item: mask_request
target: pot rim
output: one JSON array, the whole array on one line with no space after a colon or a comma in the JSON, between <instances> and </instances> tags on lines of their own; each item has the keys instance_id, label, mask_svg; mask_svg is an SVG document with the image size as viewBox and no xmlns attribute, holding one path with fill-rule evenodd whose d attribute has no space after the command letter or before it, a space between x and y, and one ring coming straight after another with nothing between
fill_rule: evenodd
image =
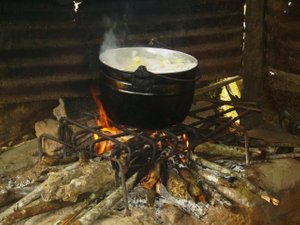
<instances>
[{"instance_id":1,"label":"pot rim","mask_svg":"<svg viewBox=\"0 0 300 225\"><path fill-rule=\"evenodd\" d=\"M180 51L163 48L149 47L118 47L120 48L115 48L106 50L103 52L99 54L99 58L100 62L107 66L111 68L119 71L128 73L130 74L135 73L138 68L134 71L129 70L125 68L119 68L125 65L118 66L112 64L114 63L107 62L110 54L117 55L118 51L126 51L131 52L135 50L137 51L141 51L145 50L145 52L154 53L156 52L159 53L158 55L165 57L164 54L166 55L171 54L179 56L183 59L189 60L190 62L194 64L194 65L188 68L182 69L181 70L177 68L176 70L169 72L171 71L153 71L147 69L150 72L154 74L170 74L185 72L195 69L198 65L198 60L193 56L186 53ZM129 56L127 57L131 57L133 56Z\"/></svg>"}]
</instances>

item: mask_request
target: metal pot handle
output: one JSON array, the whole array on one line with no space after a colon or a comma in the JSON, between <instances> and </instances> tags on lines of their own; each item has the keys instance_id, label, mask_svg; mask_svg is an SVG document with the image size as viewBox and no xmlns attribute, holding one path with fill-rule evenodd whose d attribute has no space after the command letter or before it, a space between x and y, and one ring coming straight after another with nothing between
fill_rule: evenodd
<instances>
[{"instance_id":1,"label":"metal pot handle","mask_svg":"<svg viewBox=\"0 0 300 225\"><path fill-rule=\"evenodd\" d=\"M166 76L159 74L152 73L148 71L147 71L148 73L158 77L173 81L182 82L194 82L198 81L201 77L201 73L199 68L197 65L197 72L198 72L195 79L186 79L174 78ZM148 45L155 47L162 48L172 49L171 47L159 41L155 38L153 38L149 41Z\"/></svg>"},{"instance_id":2,"label":"metal pot handle","mask_svg":"<svg viewBox=\"0 0 300 225\"><path fill-rule=\"evenodd\" d=\"M161 48L172 49L171 47L166 44L159 41L155 38L151 38L151 39L148 43L149 46L154 47Z\"/></svg>"}]
</instances>

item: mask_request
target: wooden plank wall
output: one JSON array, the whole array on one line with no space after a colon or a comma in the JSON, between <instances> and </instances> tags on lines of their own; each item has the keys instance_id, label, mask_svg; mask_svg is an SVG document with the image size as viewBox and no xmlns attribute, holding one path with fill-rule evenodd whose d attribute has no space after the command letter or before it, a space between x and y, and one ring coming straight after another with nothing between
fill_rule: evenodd
<instances>
[{"instance_id":1,"label":"wooden plank wall","mask_svg":"<svg viewBox=\"0 0 300 225\"><path fill-rule=\"evenodd\" d=\"M267 87L269 91L269 95L273 101L274 105L279 111L286 110L296 111L300 116L300 110L299 106L300 102L300 1L271 0L267 0L265 20L266 26L266 60L265 65L266 69L265 80L265 87Z\"/></svg>"},{"instance_id":2,"label":"wooden plank wall","mask_svg":"<svg viewBox=\"0 0 300 225\"><path fill-rule=\"evenodd\" d=\"M171 0L162 1L154 0L110 0L94 1L84 0L75 14L72 1L27 1L7 0L0 3L0 104L55 99L62 97L76 97L89 95L89 89L92 84L97 84L99 69L98 55L100 46L109 30L116 35L119 46L145 45L151 38L155 38L173 48L192 54L198 58L203 76L203 80L207 80L241 74L241 67L244 17L243 12L244 0Z\"/></svg>"}]
</instances>

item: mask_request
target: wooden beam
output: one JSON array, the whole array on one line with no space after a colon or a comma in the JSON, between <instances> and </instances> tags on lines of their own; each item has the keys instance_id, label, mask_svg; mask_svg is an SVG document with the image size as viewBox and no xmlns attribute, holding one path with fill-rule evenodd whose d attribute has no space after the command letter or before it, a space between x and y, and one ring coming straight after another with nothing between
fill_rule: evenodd
<instances>
[{"instance_id":1,"label":"wooden beam","mask_svg":"<svg viewBox=\"0 0 300 225\"><path fill-rule=\"evenodd\" d=\"M242 94L242 98L247 101L254 101L258 103L258 105L262 105L263 85L263 78L264 70L263 66L264 62L264 46L263 42L264 22L264 10L265 0L246 0L245 29L245 44L243 60L244 80L244 90ZM241 121L246 125L255 125L262 121L261 114L256 113L250 117L246 118L247 121Z\"/></svg>"}]
</instances>

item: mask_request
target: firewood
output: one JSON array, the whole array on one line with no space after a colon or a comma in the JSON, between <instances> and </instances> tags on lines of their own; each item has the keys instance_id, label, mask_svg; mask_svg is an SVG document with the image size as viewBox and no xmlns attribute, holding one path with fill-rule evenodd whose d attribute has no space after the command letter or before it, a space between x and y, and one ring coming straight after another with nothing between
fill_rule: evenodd
<instances>
[{"instance_id":1,"label":"firewood","mask_svg":"<svg viewBox=\"0 0 300 225\"><path fill-rule=\"evenodd\" d=\"M6 217L4 221L3 220L3 225L15 224L15 223L27 218L44 213L63 208L70 205L75 203L69 202L56 201L48 202L44 202L43 200L39 199L38 199L36 204L33 206L22 208L13 212L13 213Z\"/></svg>"},{"instance_id":2,"label":"firewood","mask_svg":"<svg viewBox=\"0 0 300 225\"><path fill-rule=\"evenodd\" d=\"M180 198L176 198L174 197L168 192L166 187L161 183L157 183L156 187L157 189L157 193L168 203L174 205L178 207L189 214L194 216L198 218L201 218L206 215L208 205L203 203L199 203L197 204L190 200Z\"/></svg>"},{"instance_id":3,"label":"firewood","mask_svg":"<svg viewBox=\"0 0 300 225\"><path fill-rule=\"evenodd\" d=\"M268 160L280 159L295 158L300 158L300 153L298 152L294 152L296 153L287 153L277 154L267 155L266 158Z\"/></svg>"},{"instance_id":4,"label":"firewood","mask_svg":"<svg viewBox=\"0 0 300 225\"><path fill-rule=\"evenodd\" d=\"M79 225L86 225L93 224L95 220L104 215L110 209L122 198L123 194L123 192L122 187L119 187L114 191L107 197L94 207L83 215L82 217L77 220L74 224ZM126 182L127 191L129 191L133 189L137 177L137 173L134 174L134 175L129 178Z\"/></svg>"},{"instance_id":5,"label":"firewood","mask_svg":"<svg viewBox=\"0 0 300 225\"><path fill-rule=\"evenodd\" d=\"M202 186L203 188L210 196L211 197L210 202L211 205L217 205L224 206L224 207L229 209L233 211L235 210L235 206L227 199L224 197L211 186L206 183L202 182Z\"/></svg>"},{"instance_id":6,"label":"firewood","mask_svg":"<svg viewBox=\"0 0 300 225\"><path fill-rule=\"evenodd\" d=\"M253 202L254 196L252 193L246 189L242 189L240 190L235 184L235 187L231 187L231 184L230 184L222 178L218 177L214 174L210 172L204 170L199 167L200 166L193 165L192 168L192 172L195 177L200 181L202 181L211 185L219 192L222 194L227 198L235 202L244 206L249 207L254 205L254 200Z\"/></svg>"},{"instance_id":7,"label":"firewood","mask_svg":"<svg viewBox=\"0 0 300 225\"><path fill-rule=\"evenodd\" d=\"M39 184L33 184L35 185L31 185L23 187L15 187L8 190L6 189L1 189L0 194L0 207L2 207L9 204L19 200L20 199L24 197L34 190L38 185Z\"/></svg>"},{"instance_id":8,"label":"firewood","mask_svg":"<svg viewBox=\"0 0 300 225\"><path fill-rule=\"evenodd\" d=\"M205 195L204 195L202 190L199 186L195 179L194 179L193 175L189 169L185 168L179 168L178 171L179 171L179 175L187 182L188 182L188 191L191 195L192 196L198 200L203 202L206 201Z\"/></svg>"},{"instance_id":9,"label":"firewood","mask_svg":"<svg viewBox=\"0 0 300 225\"><path fill-rule=\"evenodd\" d=\"M37 186L34 190L24 197L10 207L0 214L0 222L6 217L18 209L26 206L35 200L40 198L41 196L41 194L45 184L44 183L42 184ZM67 171L73 170L73 169L78 167L79 165L79 163L77 162L75 163L71 163L73 164L66 166L68 167L63 167L62 172ZM55 184L58 185L60 184Z\"/></svg>"},{"instance_id":10,"label":"firewood","mask_svg":"<svg viewBox=\"0 0 300 225\"><path fill-rule=\"evenodd\" d=\"M191 171L194 176L195 177L199 178L199 176L201 177L209 183L213 185L217 185L228 186L228 187L233 185L230 183L225 179L219 175L210 171L206 170L203 168L193 163L190 167L191 167ZM199 180L198 178L197 180Z\"/></svg>"},{"instance_id":11,"label":"firewood","mask_svg":"<svg viewBox=\"0 0 300 225\"><path fill-rule=\"evenodd\" d=\"M57 138L59 137L58 131L59 123L57 120L51 119L44 119L44 120L36 122L35 124L35 128L36 136L38 137L42 135L43 134L47 134ZM62 147L63 146L59 143L55 141L46 139L46 140L43 141L43 147L45 151L48 155L55 155L57 150L58 149ZM62 151L62 150L63 149L59 150Z\"/></svg>"},{"instance_id":12,"label":"firewood","mask_svg":"<svg viewBox=\"0 0 300 225\"><path fill-rule=\"evenodd\" d=\"M238 188L234 188L223 186L214 186L218 192L219 192L229 199L241 205L248 207L252 207L255 203L256 202L254 194L242 188L243 187Z\"/></svg>"},{"instance_id":13,"label":"firewood","mask_svg":"<svg viewBox=\"0 0 300 225\"><path fill-rule=\"evenodd\" d=\"M241 158L245 157L245 147L234 146L230 146L222 144L211 143L209 142L204 142L206 143L199 144L199 145L195 147L194 152L197 153L202 153L212 155L218 155L228 157L234 157ZM260 156L262 153L262 151L260 149L256 148L249 148L249 151L251 158Z\"/></svg>"},{"instance_id":14,"label":"firewood","mask_svg":"<svg viewBox=\"0 0 300 225\"><path fill-rule=\"evenodd\" d=\"M76 204L74 211L75 212L69 215L66 215L65 218L60 221L59 225L71 225L75 221L77 216L81 214L90 204L98 198L103 195L102 191L101 191L94 193L90 194L90 195L88 198L83 201Z\"/></svg>"},{"instance_id":15,"label":"firewood","mask_svg":"<svg viewBox=\"0 0 300 225\"><path fill-rule=\"evenodd\" d=\"M267 191L263 190L260 188L256 186L247 179L246 178L242 178L241 181L245 186L247 188L252 192L259 196L262 199L276 206L278 206L280 202L278 199L270 195Z\"/></svg>"},{"instance_id":16,"label":"firewood","mask_svg":"<svg viewBox=\"0 0 300 225\"><path fill-rule=\"evenodd\" d=\"M11 174L13 172L29 167L33 165L37 162L38 158L37 157L33 157L34 152L36 152L37 148L37 139L32 139L34 140L27 141L20 144L11 148L5 152L0 155L0 176Z\"/></svg>"},{"instance_id":17,"label":"firewood","mask_svg":"<svg viewBox=\"0 0 300 225\"><path fill-rule=\"evenodd\" d=\"M27 205L37 199L40 198L41 191L42 189L42 185L39 185L39 186L23 198L0 214L0 223L7 217L16 211L20 208L21 208Z\"/></svg>"},{"instance_id":18,"label":"firewood","mask_svg":"<svg viewBox=\"0 0 300 225\"><path fill-rule=\"evenodd\" d=\"M104 193L114 185L114 171L112 168L110 161L90 161L90 162L74 168L68 170L64 170L53 173L51 173L46 181L44 182L41 195L44 201L48 201L57 200L61 199L65 201L69 201L76 202L79 195L88 192L96 192L102 189Z\"/></svg>"},{"instance_id":19,"label":"firewood","mask_svg":"<svg viewBox=\"0 0 300 225\"><path fill-rule=\"evenodd\" d=\"M140 180L140 185L144 188L150 190L155 186L156 182L160 179L161 163L159 162L157 162L154 166L154 168L150 170L146 176L142 178L141 182Z\"/></svg>"},{"instance_id":20,"label":"firewood","mask_svg":"<svg viewBox=\"0 0 300 225\"><path fill-rule=\"evenodd\" d=\"M206 167L210 169L214 170L226 175L237 177L241 177L243 175L238 173L237 173L225 167L213 162L207 160L193 153L191 153L190 156L191 159L195 162L204 167Z\"/></svg>"},{"instance_id":21,"label":"firewood","mask_svg":"<svg viewBox=\"0 0 300 225\"><path fill-rule=\"evenodd\" d=\"M219 172L223 174L239 178L242 183L252 192L259 196L262 199L276 206L279 204L279 200L272 196L264 190L263 190L256 186L248 180L241 174L231 170L216 163L212 162L211 162L192 153L191 154L191 158L192 160L200 165ZM202 175L206 175L207 171Z\"/></svg>"},{"instance_id":22,"label":"firewood","mask_svg":"<svg viewBox=\"0 0 300 225\"><path fill-rule=\"evenodd\" d=\"M178 198L193 200L188 191L188 183L177 174L174 170L170 169L168 172L169 177L168 178L167 182L166 187L168 191L173 197Z\"/></svg>"},{"instance_id":23,"label":"firewood","mask_svg":"<svg viewBox=\"0 0 300 225\"><path fill-rule=\"evenodd\" d=\"M47 173L62 170L68 166L64 163L69 163L75 160L77 158L67 158L63 160L60 160L56 158L48 156L43 156L34 166L29 168L24 171L23 169L7 176L0 178L0 207L9 203L13 203L13 202L18 200L25 196L32 191L39 184L47 179ZM58 163L58 165L53 165Z\"/></svg>"}]
</instances>

